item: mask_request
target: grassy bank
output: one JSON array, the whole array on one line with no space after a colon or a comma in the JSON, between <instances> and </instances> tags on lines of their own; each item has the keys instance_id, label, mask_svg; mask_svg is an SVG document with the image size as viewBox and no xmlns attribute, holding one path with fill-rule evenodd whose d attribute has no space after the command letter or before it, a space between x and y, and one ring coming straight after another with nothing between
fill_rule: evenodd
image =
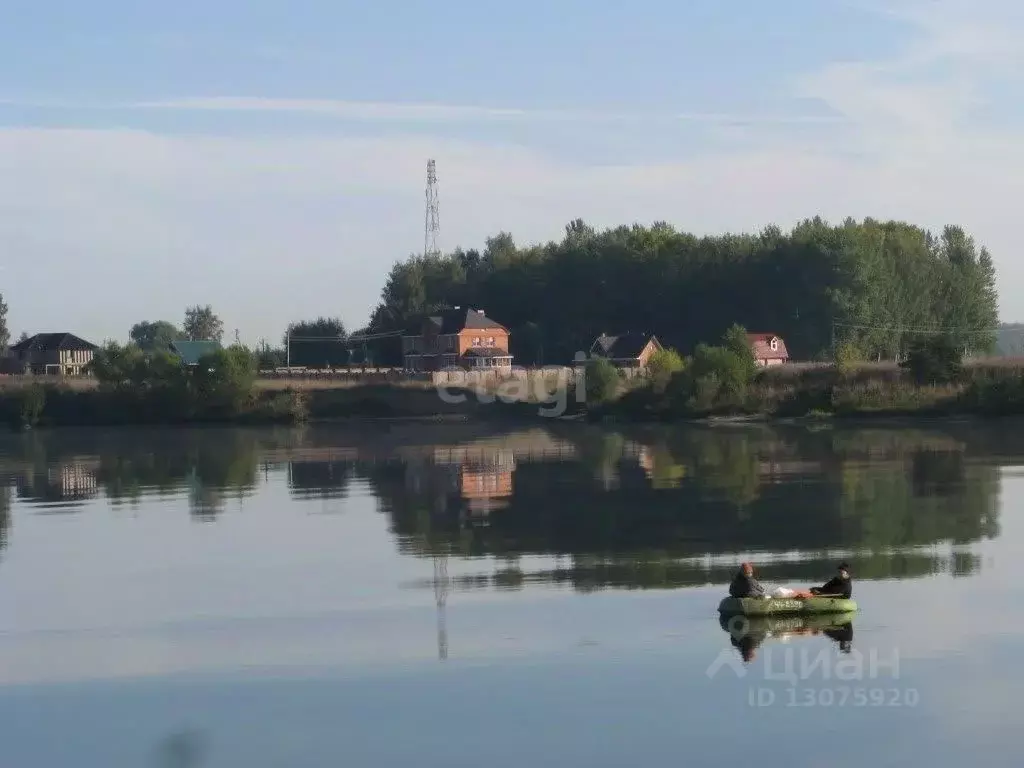
<instances>
[{"instance_id":1,"label":"grassy bank","mask_svg":"<svg viewBox=\"0 0 1024 768\"><path fill-rule=\"evenodd\" d=\"M513 381L493 382L486 386L438 388L422 380L371 384L342 380L299 381L253 380L252 386L225 399L219 390L164 387L105 387L90 379L41 382L30 378L0 379L0 423L11 427L213 423L270 424L373 419L464 419L523 422L585 413L594 420L610 419L627 422L657 422L725 417L775 418L814 417L926 417L960 415L1024 415L1024 359L1000 359L966 362L942 383L919 383L912 371L892 363L787 365L756 371L747 380L689 367L665 377L612 380L593 387L598 377L588 369L585 398L552 380L547 388L524 388Z\"/></svg>"},{"instance_id":2,"label":"grassy bank","mask_svg":"<svg viewBox=\"0 0 1024 768\"><path fill-rule=\"evenodd\" d=\"M227 402L169 388L105 388L88 379L43 383L33 379L8 380L0 386L0 423L15 429L34 427L220 423L241 424L288 424L316 421L371 419L462 419L527 421L540 418L544 402L557 404L560 395L554 390L545 396L501 390L500 386L465 388L447 387L443 394L426 382L403 382L383 384L363 384L347 381L300 382L284 387L280 381L256 381L250 391ZM565 410L570 413L577 405L568 403Z\"/></svg>"},{"instance_id":3,"label":"grassy bank","mask_svg":"<svg viewBox=\"0 0 1024 768\"><path fill-rule=\"evenodd\" d=\"M999 359L968 362L941 382L918 382L913 372L893 363L846 365L786 365L759 371L747 381L726 388L713 381L687 381L681 375L661 384L646 382L630 387L624 383L613 396L590 408L590 417L640 421L666 421L714 417L739 416L777 418L808 417L844 417L947 416L962 415L995 416L1024 414L1024 359Z\"/></svg>"}]
</instances>

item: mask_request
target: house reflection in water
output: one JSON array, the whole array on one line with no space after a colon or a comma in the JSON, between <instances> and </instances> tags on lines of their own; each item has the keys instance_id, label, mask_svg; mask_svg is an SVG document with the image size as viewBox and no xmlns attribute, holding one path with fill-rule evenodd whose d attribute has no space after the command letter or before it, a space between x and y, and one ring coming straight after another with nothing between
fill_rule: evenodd
<instances>
[{"instance_id":1,"label":"house reflection in water","mask_svg":"<svg viewBox=\"0 0 1024 768\"><path fill-rule=\"evenodd\" d=\"M26 468L16 476L15 483L18 497L27 501L56 507L72 506L97 496L98 484L99 459L94 457L71 459L43 469L38 467Z\"/></svg>"},{"instance_id":2,"label":"house reflection in water","mask_svg":"<svg viewBox=\"0 0 1024 768\"><path fill-rule=\"evenodd\" d=\"M512 450L481 444L471 444L466 446L438 447L434 449L433 461L435 465L455 469L449 475L453 482L453 489L464 502L466 515L475 523L486 523L487 516L491 511L507 506L513 491L513 473L515 469L515 458Z\"/></svg>"}]
</instances>

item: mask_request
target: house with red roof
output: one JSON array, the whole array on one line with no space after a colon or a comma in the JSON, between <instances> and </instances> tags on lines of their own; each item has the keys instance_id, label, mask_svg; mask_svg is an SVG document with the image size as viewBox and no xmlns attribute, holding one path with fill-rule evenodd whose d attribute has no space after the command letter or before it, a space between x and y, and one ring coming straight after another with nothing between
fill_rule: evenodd
<instances>
[{"instance_id":1,"label":"house with red roof","mask_svg":"<svg viewBox=\"0 0 1024 768\"><path fill-rule=\"evenodd\" d=\"M758 364L763 367L783 364L789 361L789 356L784 340L778 335L771 333L748 333L747 337L754 357Z\"/></svg>"},{"instance_id":2,"label":"house with red roof","mask_svg":"<svg viewBox=\"0 0 1024 768\"><path fill-rule=\"evenodd\" d=\"M513 357L509 352L509 330L487 316L483 310L457 306L417 319L402 337L402 349L405 369L411 371L435 371L456 367L471 370L511 370Z\"/></svg>"}]
</instances>

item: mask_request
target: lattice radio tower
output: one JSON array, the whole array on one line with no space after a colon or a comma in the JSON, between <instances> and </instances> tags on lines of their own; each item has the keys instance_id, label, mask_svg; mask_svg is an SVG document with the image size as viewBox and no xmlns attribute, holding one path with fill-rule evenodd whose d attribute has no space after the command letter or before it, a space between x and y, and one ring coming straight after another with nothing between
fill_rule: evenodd
<instances>
[{"instance_id":1,"label":"lattice radio tower","mask_svg":"<svg viewBox=\"0 0 1024 768\"><path fill-rule=\"evenodd\" d=\"M427 180L426 191L424 256L431 256L439 254L437 242L439 227L439 209L437 189L436 167L434 159L429 159L427 163Z\"/></svg>"}]
</instances>

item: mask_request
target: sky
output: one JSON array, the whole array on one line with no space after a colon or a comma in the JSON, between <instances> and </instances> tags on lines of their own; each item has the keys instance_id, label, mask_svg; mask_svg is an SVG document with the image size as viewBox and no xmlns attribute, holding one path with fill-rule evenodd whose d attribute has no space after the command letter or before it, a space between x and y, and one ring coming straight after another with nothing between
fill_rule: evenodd
<instances>
[{"instance_id":1,"label":"sky","mask_svg":"<svg viewBox=\"0 0 1024 768\"><path fill-rule=\"evenodd\" d=\"M72 331L93 341L124 338L137 320L182 320L186 305L210 303L224 321L227 339L279 341L289 321L338 315L351 330L367 322L391 265L423 249L426 160L437 160L441 248L482 247L487 236L508 230L520 245L561 238L566 223L578 217L599 228L661 220L699 234L757 230L771 223L786 228L812 216L899 219L933 229L959 223L994 254L1003 320L1024 320L1024 297L1012 289L1024 276L1013 232L1024 190L1024 113L1018 97L1024 78L1024 5L1016 0L788 0L784 3L707 0L520 0L517 4L487 0L290 0L142 3L125 0L6 0L0 34L0 282L12 332Z\"/></svg>"}]
</instances>

